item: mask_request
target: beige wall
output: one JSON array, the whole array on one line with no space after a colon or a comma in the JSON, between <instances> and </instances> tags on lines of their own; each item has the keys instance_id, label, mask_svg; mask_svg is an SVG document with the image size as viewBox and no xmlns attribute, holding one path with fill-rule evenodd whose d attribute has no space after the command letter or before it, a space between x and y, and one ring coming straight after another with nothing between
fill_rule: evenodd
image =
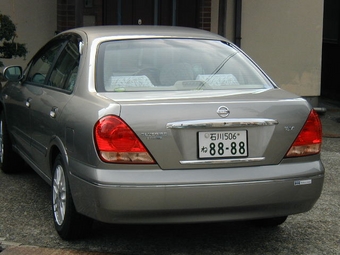
<instances>
[{"instance_id":1,"label":"beige wall","mask_svg":"<svg viewBox=\"0 0 340 255\"><path fill-rule=\"evenodd\" d=\"M242 41L241 46L274 80L280 87L303 96L320 96L321 78L322 36L323 18L323 0L286 0L282 1L264 0L243 0L242 27Z\"/></svg>"},{"instance_id":2,"label":"beige wall","mask_svg":"<svg viewBox=\"0 0 340 255\"><path fill-rule=\"evenodd\" d=\"M28 1L24 0L0 0L0 12L5 15L8 15L16 26L18 36L14 41L21 43L25 43L28 50L28 53L25 60L21 58L13 59L1 59L5 65L18 64L24 67L40 47L44 45L47 41L53 37L57 27L57 0L32 0Z\"/></svg>"},{"instance_id":3,"label":"beige wall","mask_svg":"<svg viewBox=\"0 0 340 255\"><path fill-rule=\"evenodd\" d=\"M321 78L322 36L323 18L323 0L242 0L242 15L241 48L263 68L264 70L276 83L280 87L302 96L320 96ZM233 20L229 18L234 15L234 10L232 7L234 0L228 0L227 13L227 26L226 37L229 37L233 42ZM212 31L217 27L215 18L212 25ZM218 5L218 0L213 0L213 5ZM213 11L218 11L218 7L214 7Z\"/></svg>"}]
</instances>

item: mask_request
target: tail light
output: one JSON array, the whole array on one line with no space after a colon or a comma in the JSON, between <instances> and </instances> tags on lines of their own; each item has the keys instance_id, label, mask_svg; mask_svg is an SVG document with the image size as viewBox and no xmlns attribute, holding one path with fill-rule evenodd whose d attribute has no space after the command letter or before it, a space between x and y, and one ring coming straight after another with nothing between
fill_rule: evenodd
<instances>
[{"instance_id":1,"label":"tail light","mask_svg":"<svg viewBox=\"0 0 340 255\"><path fill-rule=\"evenodd\" d=\"M307 120L304 125L302 129L289 150L286 155L286 157L294 157L311 155L319 153L321 149L322 137L322 128L320 120L316 111L312 110L309 115Z\"/></svg>"},{"instance_id":2,"label":"tail light","mask_svg":"<svg viewBox=\"0 0 340 255\"><path fill-rule=\"evenodd\" d=\"M101 159L106 162L115 163L127 163L150 164L155 163L155 162L143 144L137 136L125 122L117 116L106 116L101 119L95 124L94 131L94 135L95 141L97 148L98 153Z\"/></svg>"}]
</instances>

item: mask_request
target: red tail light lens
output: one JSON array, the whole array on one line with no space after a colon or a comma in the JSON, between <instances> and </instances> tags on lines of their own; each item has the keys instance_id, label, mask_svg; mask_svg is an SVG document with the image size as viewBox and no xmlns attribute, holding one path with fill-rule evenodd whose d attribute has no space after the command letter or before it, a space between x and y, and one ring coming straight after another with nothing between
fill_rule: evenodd
<instances>
[{"instance_id":1,"label":"red tail light lens","mask_svg":"<svg viewBox=\"0 0 340 255\"><path fill-rule=\"evenodd\" d=\"M313 109L309 114L308 118L299 134L295 140L289 151L287 152L286 157L294 157L311 155L319 153L321 149L322 137L322 128L320 120L318 114Z\"/></svg>"},{"instance_id":2,"label":"red tail light lens","mask_svg":"<svg viewBox=\"0 0 340 255\"><path fill-rule=\"evenodd\" d=\"M106 162L117 163L138 163L151 164L155 162L143 144L137 136L125 122L117 116L106 116L99 120L96 124L94 128L94 134L95 142L97 147L98 153L101 159Z\"/></svg>"}]
</instances>

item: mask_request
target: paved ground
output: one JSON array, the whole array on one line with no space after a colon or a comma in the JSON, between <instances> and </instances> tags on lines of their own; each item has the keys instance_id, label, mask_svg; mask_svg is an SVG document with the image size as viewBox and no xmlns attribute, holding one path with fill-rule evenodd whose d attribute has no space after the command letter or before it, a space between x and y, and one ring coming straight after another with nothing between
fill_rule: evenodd
<instances>
[{"instance_id":1,"label":"paved ground","mask_svg":"<svg viewBox=\"0 0 340 255\"><path fill-rule=\"evenodd\" d=\"M199 224L187 225L127 226L100 224L94 225L93 236L84 240L69 242L62 241L54 231L49 204L49 187L34 172L15 175L5 175L0 171L0 245L1 255L9 255L18 254L22 255L41 254L47 255L74 254L96 255L103 254L122 254L126 255L139 254L174 254L178 255L191 254L259 254L263 255L270 254L340 254L340 140L340 103L322 100L319 105L327 108L327 112L321 115L324 140L323 144L322 159L326 168L326 175L323 193L313 209L307 213L289 217L286 223L276 229L255 228L244 223Z\"/></svg>"},{"instance_id":2,"label":"paved ground","mask_svg":"<svg viewBox=\"0 0 340 255\"><path fill-rule=\"evenodd\" d=\"M319 106L324 108L327 109L326 113L320 115L322 121L323 131L323 137L326 138L340 138L340 100L339 102L331 101L332 100L321 99L319 103Z\"/></svg>"}]
</instances>

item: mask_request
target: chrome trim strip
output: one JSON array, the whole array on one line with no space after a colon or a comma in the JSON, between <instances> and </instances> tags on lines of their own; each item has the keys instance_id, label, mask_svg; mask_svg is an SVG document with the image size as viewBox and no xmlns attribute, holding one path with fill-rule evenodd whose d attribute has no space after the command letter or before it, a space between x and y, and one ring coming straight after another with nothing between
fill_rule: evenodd
<instances>
[{"instance_id":1,"label":"chrome trim strip","mask_svg":"<svg viewBox=\"0 0 340 255\"><path fill-rule=\"evenodd\" d=\"M270 126L277 125L278 121L273 119L269 119L249 118L245 118L243 119L213 119L199 120L183 121L167 123L166 128L169 129L174 129L197 128L218 128L235 127L239 127L262 126Z\"/></svg>"},{"instance_id":2,"label":"chrome trim strip","mask_svg":"<svg viewBox=\"0 0 340 255\"><path fill-rule=\"evenodd\" d=\"M257 162L265 160L265 157L259 157L255 158L245 158L227 159L218 159L200 160L187 160L181 161L179 162L183 165L200 164L227 164L240 163L244 163Z\"/></svg>"},{"instance_id":3,"label":"chrome trim strip","mask_svg":"<svg viewBox=\"0 0 340 255\"><path fill-rule=\"evenodd\" d=\"M276 179L256 180L242 181L228 182L196 183L175 184L171 184L149 185L151 184L143 185L135 185L131 184L131 185L127 184L121 185L110 185L95 183L91 183L99 187L118 188L171 188L176 187L174 188L179 188L183 187L187 188L192 187L203 187L210 186L243 185L266 184L272 184L286 182L291 182L291 185L294 185L294 181L298 179L300 177L290 177L292 178ZM318 175L314 175L305 177L313 180L321 178L325 178L324 177L323 173Z\"/></svg>"}]
</instances>

